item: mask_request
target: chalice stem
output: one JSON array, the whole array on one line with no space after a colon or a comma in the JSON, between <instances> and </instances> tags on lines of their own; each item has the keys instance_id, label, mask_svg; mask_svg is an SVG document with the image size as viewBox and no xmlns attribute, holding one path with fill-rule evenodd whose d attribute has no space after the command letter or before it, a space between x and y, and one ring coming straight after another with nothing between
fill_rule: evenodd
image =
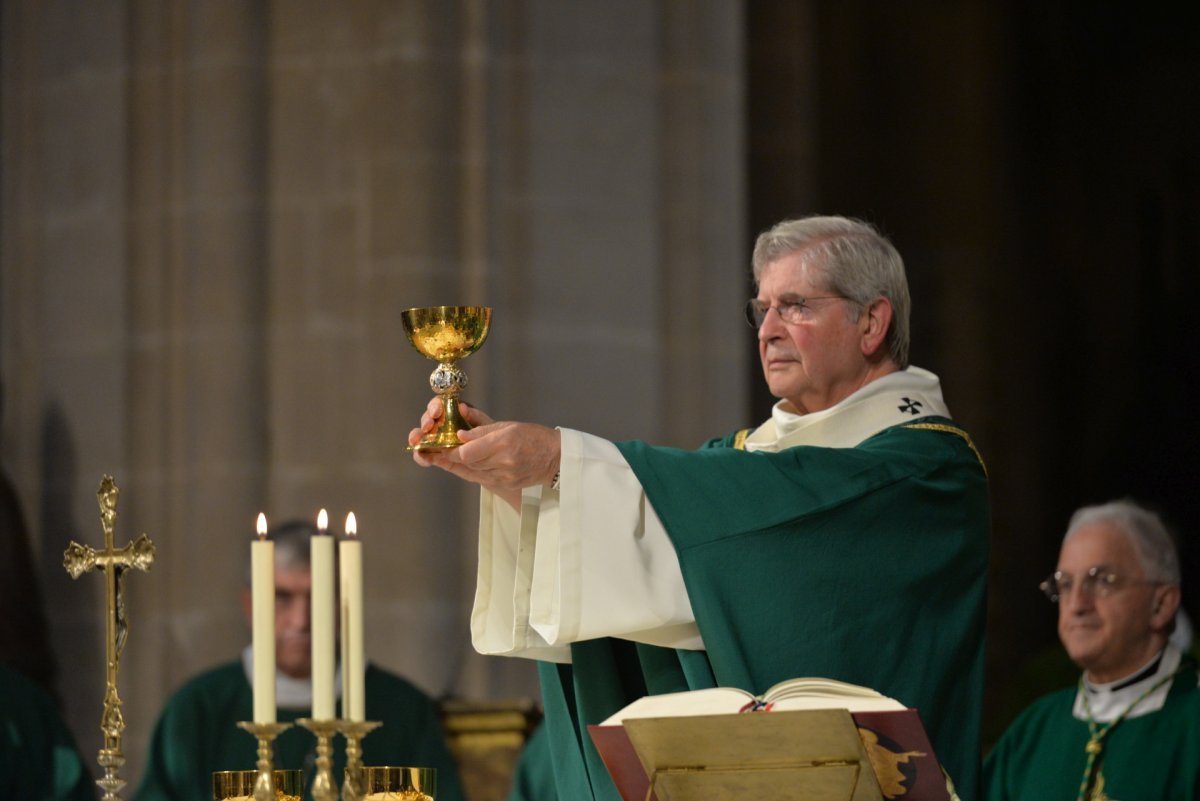
<instances>
[{"instance_id":1,"label":"chalice stem","mask_svg":"<svg viewBox=\"0 0 1200 801\"><path fill-rule=\"evenodd\" d=\"M439 430L440 435L455 438L455 432L462 430L468 430L472 427L464 419L459 408L460 402L457 394L441 395L443 406L443 420Z\"/></svg>"}]
</instances>

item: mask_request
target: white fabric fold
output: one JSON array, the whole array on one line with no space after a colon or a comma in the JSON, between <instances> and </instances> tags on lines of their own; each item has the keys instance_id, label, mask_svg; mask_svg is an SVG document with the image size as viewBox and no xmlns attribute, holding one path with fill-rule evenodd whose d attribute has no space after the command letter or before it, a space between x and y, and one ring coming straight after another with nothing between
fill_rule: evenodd
<instances>
[{"instance_id":1,"label":"white fabric fold","mask_svg":"<svg viewBox=\"0 0 1200 801\"><path fill-rule=\"evenodd\" d=\"M949 412L943 400L939 380L935 374L921 368L910 367L905 370L888 374L870 383L829 409L802 415L790 410L790 404L783 400L774 405L771 418L748 436L745 445L747 451L765 450L774 452L801 445L814 445L846 448L855 446L883 429L927 416L950 417Z\"/></svg>"}]
</instances>

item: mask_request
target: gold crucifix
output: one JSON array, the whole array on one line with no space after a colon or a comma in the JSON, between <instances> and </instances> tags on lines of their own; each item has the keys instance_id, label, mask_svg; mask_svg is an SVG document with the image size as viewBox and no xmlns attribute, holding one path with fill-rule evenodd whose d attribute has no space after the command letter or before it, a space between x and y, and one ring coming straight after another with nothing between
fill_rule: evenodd
<instances>
[{"instance_id":1,"label":"gold crucifix","mask_svg":"<svg viewBox=\"0 0 1200 801\"><path fill-rule=\"evenodd\" d=\"M117 685L119 661L128 632L122 590L123 572L131 567L147 571L154 559L154 544L144 533L136 540L118 549L113 546L119 490L111 476L104 475L97 493L106 546L100 551L72 541L64 553L64 567L74 579L97 567L104 571L106 583L106 688L101 726L105 741L97 760L106 774L96 782L105 792L103 801L115 801L125 782L116 775L124 761L121 749L121 741L124 725Z\"/></svg>"}]
</instances>

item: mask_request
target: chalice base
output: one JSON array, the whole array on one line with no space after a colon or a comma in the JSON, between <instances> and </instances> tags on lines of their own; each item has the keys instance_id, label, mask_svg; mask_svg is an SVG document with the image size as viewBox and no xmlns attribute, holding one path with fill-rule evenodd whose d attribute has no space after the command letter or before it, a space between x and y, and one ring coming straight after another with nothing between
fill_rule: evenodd
<instances>
[{"instance_id":1,"label":"chalice base","mask_svg":"<svg viewBox=\"0 0 1200 801\"><path fill-rule=\"evenodd\" d=\"M413 450L421 452L437 452L457 448L462 444L457 435L458 431L468 430L472 427L466 422L459 411L457 397L451 396L442 396L443 411L442 422L439 427L425 436L415 445L408 446L408 450Z\"/></svg>"}]
</instances>

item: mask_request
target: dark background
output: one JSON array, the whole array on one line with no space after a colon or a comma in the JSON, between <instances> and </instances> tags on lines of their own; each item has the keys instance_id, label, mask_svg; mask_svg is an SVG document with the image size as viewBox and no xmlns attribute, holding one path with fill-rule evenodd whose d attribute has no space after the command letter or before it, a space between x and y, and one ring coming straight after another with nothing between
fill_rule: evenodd
<instances>
[{"instance_id":1,"label":"dark background","mask_svg":"<svg viewBox=\"0 0 1200 801\"><path fill-rule=\"evenodd\" d=\"M854 215L877 223L905 256L913 295L913 362L942 375L950 410L971 430L989 466L993 496L993 554L989 611L988 739L1035 693L1052 689L1062 676L1052 609L1035 587L1053 568L1066 520L1076 507L1127 495L1162 512L1179 537L1184 569L1184 603L1194 621L1199 610L1188 590L1197 585L1197 425L1186 388L1194 365L1197 231L1200 220L1200 125L1200 30L1193 18L1148 5L1073 3L882 3L855 0L812 4L752 2L747 6L749 238L781 218L816 212ZM768 406L756 364L751 378L757 410Z\"/></svg>"}]
</instances>

